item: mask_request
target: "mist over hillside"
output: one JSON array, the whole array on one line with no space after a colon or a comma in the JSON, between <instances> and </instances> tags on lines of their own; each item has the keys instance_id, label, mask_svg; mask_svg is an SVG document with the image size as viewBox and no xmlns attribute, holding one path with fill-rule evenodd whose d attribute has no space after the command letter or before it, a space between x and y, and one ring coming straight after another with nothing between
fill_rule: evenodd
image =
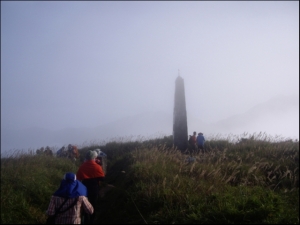
<instances>
[{"instance_id":1,"label":"mist over hillside","mask_svg":"<svg viewBox=\"0 0 300 225\"><path fill-rule=\"evenodd\" d=\"M269 135L276 136L289 137L293 139L299 139L299 96L278 96L273 98L266 102L258 104L247 111L245 113L234 115L225 119L210 124L206 124L204 130L208 133L217 134L215 133L226 134L230 133L237 134L241 134L245 132L250 133L260 133L258 132L266 133Z\"/></svg>"},{"instance_id":2,"label":"mist over hillside","mask_svg":"<svg viewBox=\"0 0 300 225\"><path fill-rule=\"evenodd\" d=\"M37 148L49 146L57 149L68 144L75 144L79 146L84 146L93 143L99 144L113 140L133 140L138 139L143 140L168 135L172 135L173 123L173 117L172 113L158 112L149 112L129 117L126 117L117 121L90 128L69 128L58 130L49 130L41 128L31 128L20 130L1 129L1 154L9 150L20 149L32 149L36 150ZM206 123L199 118L192 117L187 111L188 127L188 132L190 135L194 131L199 132L203 132L207 138L216 134L234 134L238 135L245 132L252 133L266 132L269 135L280 135L287 138L299 139L299 97L292 96L286 97L278 96L264 103L258 104L244 113L232 116L214 123Z\"/></svg>"}]
</instances>

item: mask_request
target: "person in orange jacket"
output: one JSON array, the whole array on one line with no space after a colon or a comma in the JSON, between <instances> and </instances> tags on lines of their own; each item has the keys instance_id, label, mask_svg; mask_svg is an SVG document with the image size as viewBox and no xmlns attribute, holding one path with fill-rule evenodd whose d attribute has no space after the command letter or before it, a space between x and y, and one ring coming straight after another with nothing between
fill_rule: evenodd
<instances>
[{"instance_id":1,"label":"person in orange jacket","mask_svg":"<svg viewBox=\"0 0 300 225\"><path fill-rule=\"evenodd\" d=\"M104 180L105 176L104 172L102 168L99 164L97 164L95 160L97 156L97 152L95 151L89 150L86 155L86 159L84 163L80 166L76 174L77 179L83 183L87 188L87 195L88 199L94 208L95 210L97 201L99 194L100 182ZM90 220L87 214L87 217L88 222L92 223L95 217L95 213L94 213L90 216Z\"/></svg>"},{"instance_id":2,"label":"person in orange jacket","mask_svg":"<svg viewBox=\"0 0 300 225\"><path fill-rule=\"evenodd\" d=\"M190 147L192 151L195 151L197 147L196 143L197 145L196 138L197 138L196 135L196 131L194 131L192 136L190 136L189 141Z\"/></svg>"}]
</instances>

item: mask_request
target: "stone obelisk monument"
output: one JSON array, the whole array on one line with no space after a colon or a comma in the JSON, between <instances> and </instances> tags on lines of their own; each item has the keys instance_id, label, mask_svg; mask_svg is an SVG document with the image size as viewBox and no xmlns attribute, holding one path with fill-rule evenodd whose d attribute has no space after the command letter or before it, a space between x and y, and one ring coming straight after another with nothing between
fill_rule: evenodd
<instances>
[{"instance_id":1,"label":"stone obelisk monument","mask_svg":"<svg viewBox=\"0 0 300 225\"><path fill-rule=\"evenodd\" d=\"M176 146L178 150L185 151L188 147L188 138L187 119L186 106L185 97L184 80L181 78L179 73L178 72L178 77L176 78L175 85L175 95L174 102L173 123L173 143L175 148Z\"/></svg>"}]
</instances>

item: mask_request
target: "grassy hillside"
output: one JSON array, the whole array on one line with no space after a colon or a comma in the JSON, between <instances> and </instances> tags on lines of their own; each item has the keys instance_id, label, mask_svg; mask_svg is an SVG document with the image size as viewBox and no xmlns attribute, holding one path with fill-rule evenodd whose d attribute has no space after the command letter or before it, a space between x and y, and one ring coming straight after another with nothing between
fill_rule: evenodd
<instances>
[{"instance_id":1,"label":"grassy hillside","mask_svg":"<svg viewBox=\"0 0 300 225\"><path fill-rule=\"evenodd\" d=\"M90 149L100 148L108 155L106 180L103 184L103 191L108 184L115 185L104 197L100 198L96 210L98 224L214 224L218 223L233 224L299 224L299 142L290 140L272 140L259 136L252 136L236 144L229 139L215 139L206 142L207 153L183 153L173 148L171 136L147 141L132 141L109 142L102 146L91 145L80 149L81 161L86 151ZM46 218L45 214L51 195L58 187L64 173L69 172L76 172L81 162L73 162L66 159L28 153L16 153L10 157L1 159L1 224L39 224L44 223Z\"/></svg>"}]
</instances>

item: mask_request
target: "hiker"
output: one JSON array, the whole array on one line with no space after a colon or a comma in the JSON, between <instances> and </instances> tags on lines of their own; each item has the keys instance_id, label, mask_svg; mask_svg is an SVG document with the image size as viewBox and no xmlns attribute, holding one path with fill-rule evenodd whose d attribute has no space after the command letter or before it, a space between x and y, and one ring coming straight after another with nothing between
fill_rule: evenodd
<instances>
[{"instance_id":1,"label":"hiker","mask_svg":"<svg viewBox=\"0 0 300 225\"><path fill-rule=\"evenodd\" d=\"M65 153L66 153L65 146L61 147L56 153L57 157L64 157Z\"/></svg>"},{"instance_id":2,"label":"hiker","mask_svg":"<svg viewBox=\"0 0 300 225\"><path fill-rule=\"evenodd\" d=\"M44 154L49 156L53 156L53 153L49 146L47 146L44 152Z\"/></svg>"},{"instance_id":3,"label":"hiker","mask_svg":"<svg viewBox=\"0 0 300 225\"><path fill-rule=\"evenodd\" d=\"M105 176L104 172L102 168L99 164L97 164L95 160L97 156L97 152L95 151L89 150L86 154L86 159L83 163L79 168L76 175L78 180L82 181L82 182L87 188L87 192L89 201L90 201L94 208L95 210L98 197L99 196L100 182L104 180ZM95 217L95 213L93 213L90 217L87 215L85 216L85 220L87 220L87 223L92 223Z\"/></svg>"},{"instance_id":4,"label":"hiker","mask_svg":"<svg viewBox=\"0 0 300 225\"><path fill-rule=\"evenodd\" d=\"M196 145L196 131L194 131L192 136L191 134L189 140L190 148L191 150L195 151L197 146Z\"/></svg>"},{"instance_id":5,"label":"hiker","mask_svg":"<svg viewBox=\"0 0 300 225\"><path fill-rule=\"evenodd\" d=\"M105 174L106 173L107 163L107 155L102 151L100 150L102 149L97 149L93 150L96 151L98 155L97 156L95 160L97 164L98 162L99 166L100 164L103 170Z\"/></svg>"},{"instance_id":6,"label":"hiker","mask_svg":"<svg viewBox=\"0 0 300 225\"><path fill-rule=\"evenodd\" d=\"M68 158L73 159L74 158L73 153L73 147L70 143L67 148L68 156Z\"/></svg>"},{"instance_id":7,"label":"hiker","mask_svg":"<svg viewBox=\"0 0 300 225\"><path fill-rule=\"evenodd\" d=\"M68 147L68 158L70 158L72 160L76 161L77 158L79 158L79 153L77 147L77 146L69 144Z\"/></svg>"},{"instance_id":8,"label":"hiker","mask_svg":"<svg viewBox=\"0 0 300 225\"><path fill-rule=\"evenodd\" d=\"M44 147L40 147L42 148L36 150L36 154L44 154Z\"/></svg>"},{"instance_id":9,"label":"hiker","mask_svg":"<svg viewBox=\"0 0 300 225\"><path fill-rule=\"evenodd\" d=\"M203 135L204 134L200 132L199 134L198 132L197 140L198 150L201 151L202 150L204 154L205 149L204 151L204 149L205 139Z\"/></svg>"},{"instance_id":10,"label":"hiker","mask_svg":"<svg viewBox=\"0 0 300 225\"><path fill-rule=\"evenodd\" d=\"M101 149L94 149L96 150L93 150L97 152L96 163L97 163L102 166L103 162L103 157L104 157L108 156L103 152L102 153Z\"/></svg>"},{"instance_id":11,"label":"hiker","mask_svg":"<svg viewBox=\"0 0 300 225\"><path fill-rule=\"evenodd\" d=\"M73 145L73 155L75 162L79 157L79 152L77 146Z\"/></svg>"},{"instance_id":12,"label":"hiker","mask_svg":"<svg viewBox=\"0 0 300 225\"><path fill-rule=\"evenodd\" d=\"M55 215L55 219L53 222L56 224L81 224L81 211L82 211L88 214L92 214L94 212L94 208L87 198L87 189L81 182L76 179L76 175L70 172L65 174L59 188L55 191L51 198L48 208L46 212L49 217Z\"/></svg>"}]
</instances>

